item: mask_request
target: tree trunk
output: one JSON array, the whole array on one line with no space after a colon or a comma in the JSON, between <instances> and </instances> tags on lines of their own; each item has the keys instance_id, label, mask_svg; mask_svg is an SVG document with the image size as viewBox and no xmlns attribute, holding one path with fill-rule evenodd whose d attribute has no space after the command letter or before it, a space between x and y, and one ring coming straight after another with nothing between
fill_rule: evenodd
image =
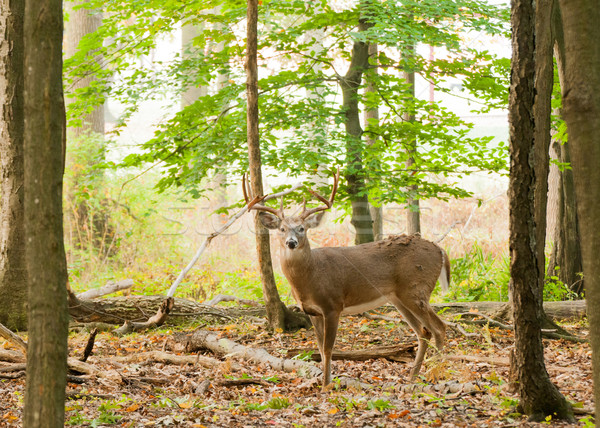
<instances>
[{"instance_id":1,"label":"tree trunk","mask_svg":"<svg viewBox=\"0 0 600 428\"><path fill-rule=\"evenodd\" d=\"M0 107L0 165L1 169L0 206L0 323L12 330L18 331L27 329L27 282L25 260L24 217L23 202L24 195L23 146L24 119L23 114L23 26L24 4L19 1L0 0L0 27L5 32L0 40L0 97L3 101Z\"/></svg>"},{"instance_id":2,"label":"tree trunk","mask_svg":"<svg viewBox=\"0 0 600 428\"><path fill-rule=\"evenodd\" d=\"M515 377L520 396L519 408L534 420L542 420L547 416L572 419L572 411L569 404L551 382L545 366L541 334L543 311L539 277L543 267L538 264L536 240L537 234L535 205L536 177L531 161L534 157L535 124L534 109L535 54L534 37L535 30L533 1L529 0L513 0L511 17L513 58L511 64L511 85L509 97L509 112L511 165L509 185L510 246L511 262L510 266L511 276L510 289L515 327L515 348L512 352L511 371Z\"/></svg>"},{"instance_id":3,"label":"tree trunk","mask_svg":"<svg viewBox=\"0 0 600 428\"><path fill-rule=\"evenodd\" d=\"M370 43L368 47L369 63L373 66L365 76L366 83L365 94L376 94L377 91L374 76L377 76L377 60L378 48L376 43ZM370 204L370 212L372 220L373 236L374 240L378 241L383 239L383 207L380 205ZM377 127L379 124L379 109L377 105L370 108L366 108L364 113L365 125L367 130L371 127ZM375 134L367 132L366 137L366 145L371 146L375 144L377 139Z\"/></svg>"},{"instance_id":4,"label":"tree trunk","mask_svg":"<svg viewBox=\"0 0 600 428\"><path fill-rule=\"evenodd\" d=\"M102 23L102 13L98 11L93 11L81 6L86 4L88 0L77 0L75 1L69 1L65 3L66 12L69 18L65 25L65 57L70 59L78 50L79 44L83 37L96 31ZM105 131L104 109L103 105L93 108L93 111L83 118L81 127L74 127L69 129L69 138L75 140L79 139L93 133L98 134L103 136ZM81 78L74 82L70 90L74 92L78 89L88 87L95 81L94 74L89 75ZM67 98L67 106L70 101Z\"/></svg>"},{"instance_id":5,"label":"tree trunk","mask_svg":"<svg viewBox=\"0 0 600 428\"><path fill-rule=\"evenodd\" d=\"M63 13L61 0L41 0L25 4L24 108L25 122L24 156L25 218L26 258L28 275L29 335L24 413L24 427L63 427L67 361L68 312L67 307L67 273L63 237L62 194L62 180L64 168L65 136L65 114L62 81Z\"/></svg>"},{"instance_id":6,"label":"tree trunk","mask_svg":"<svg viewBox=\"0 0 600 428\"><path fill-rule=\"evenodd\" d=\"M351 62L348 71L345 76L339 78L343 96L343 107L346 135L346 161L347 165L346 176L348 191L352 207L352 215L351 222L355 229L355 245L374 241L373 228L365 182L365 173L362 158L363 154L362 129L360 123L360 116L358 91L362 81L362 75L368 64L369 54L368 50L369 45L362 41L355 41L353 46ZM359 23L359 31L365 31L370 25L360 18Z\"/></svg>"},{"instance_id":7,"label":"tree trunk","mask_svg":"<svg viewBox=\"0 0 600 428\"><path fill-rule=\"evenodd\" d=\"M419 200L417 197L418 189L417 185L410 185L407 190L410 197L407 200L407 205L408 209L407 214L407 220L406 231L408 234L421 233L420 217ZM408 157L406 164L407 174L409 174L412 169L415 162L413 155L417 149L417 143L415 139L407 142L407 149ZM415 96L415 75L414 71L410 70L404 72L404 76L409 88L409 93L407 94L412 100ZM415 118L414 112L407 110L404 114L403 121L410 122L414 122ZM412 56L412 48L408 53Z\"/></svg>"},{"instance_id":8,"label":"tree trunk","mask_svg":"<svg viewBox=\"0 0 600 428\"><path fill-rule=\"evenodd\" d=\"M568 129L577 202L577 211L581 234L581 245L586 286L586 294L590 332L594 386L594 395L597 409L600 402L600 260L598 256L600 252L600 185L600 29L600 11L596 0L560 0L563 23L565 46L565 61L564 80L561 80L564 114Z\"/></svg>"},{"instance_id":9,"label":"tree trunk","mask_svg":"<svg viewBox=\"0 0 600 428\"><path fill-rule=\"evenodd\" d=\"M254 195L264 195L261 167L261 157L259 137L258 83L257 50L257 34L258 0L248 0L247 19L247 56L246 60L247 84L247 132L251 189ZM285 330L285 307L279 296L274 277L270 249L270 239L269 232L261 223L258 216L255 216L255 224L257 252L262 281L266 309L270 326L274 329Z\"/></svg>"},{"instance_id":10,"label":"tree trunk","mask_svg":"<svg viewBox=\"0 0 600 428\"><path fill-rule=\"evenodd\" d=\"M547 275L550 277L557 276L559 280L577 294L582 295L584 288L584 281L581 275L583 271L580 238L574 182L572 169L565 169L558 172L558 186L557 205L554 236L554 244L549 263ZM554 48L560 82L565 82L565 46L560 7L557 0L553 3L552 18L552 29L555 40ZM568 142L561 143L556 141L553 144L553 151L558 162L571 164L570 147Z\"/></svg>"}]
</instances>

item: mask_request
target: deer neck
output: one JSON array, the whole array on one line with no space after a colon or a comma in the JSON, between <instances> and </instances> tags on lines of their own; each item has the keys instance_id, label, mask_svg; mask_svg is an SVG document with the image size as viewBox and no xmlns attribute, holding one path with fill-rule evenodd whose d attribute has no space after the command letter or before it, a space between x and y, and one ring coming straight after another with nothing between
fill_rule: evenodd
<instances>
[{"instance_id":1,"label":"deer neck","mask_svg":"<svg viewBox=\"0 0 600 428\"><path fill-rule=\"evenodd\" d=\"M307 277L307 273L311 272L313 264L312 252L308 242L300 248L292 250L286 247L282 248L282 255L281 259L282 269L289 281L293 284L302 279Z\"/></svg>"}]
</instances>

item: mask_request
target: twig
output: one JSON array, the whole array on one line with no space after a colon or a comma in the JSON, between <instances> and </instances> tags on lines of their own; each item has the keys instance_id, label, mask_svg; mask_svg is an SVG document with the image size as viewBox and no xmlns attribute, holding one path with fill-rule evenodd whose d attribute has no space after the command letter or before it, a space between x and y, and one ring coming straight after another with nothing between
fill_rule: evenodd
<instances>
[{"instance_id":1,"label":"twig","mask_svg":"<svg viewBox=\"0 0 600 428\"><path fill-rule=\"evenodd\" d=\"M91 354L94 346L95 338L98 332L99 331L95 328L90 334L88 341L85 348L84 353L81 359L80 360L85 363Z\"/></svg>"},{"instance_id":2,"label":"twig","mask_svg":"<svg viewBox=\"0 0 600 428\"><path fill-rule=\"evenodd\" d=\"M261 306L261 304L253 300L245 299L229 295L219 294L210 300L203 303L209 306L214 306L222 302L237 302L248 306L257 307Z\"/></svg>"}]
</instances>

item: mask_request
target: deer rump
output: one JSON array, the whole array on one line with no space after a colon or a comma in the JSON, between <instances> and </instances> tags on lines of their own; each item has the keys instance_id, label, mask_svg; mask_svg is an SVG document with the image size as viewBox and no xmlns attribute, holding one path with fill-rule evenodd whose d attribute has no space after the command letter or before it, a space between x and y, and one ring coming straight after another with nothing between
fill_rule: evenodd
<instances>
[{"instance_id":1,"label":"deer rump","mask_svg":"<svg viewBox=\"0 0 600 428\"><path fill-rule=\"evenodd\" d=\"M393 236L381 241L349 247L324 247L312 249L311 260L297 263L292 259L282 259L282 269L292 288L292 293L304 312L310 315L318 316L334 311L344 315L361 313L381 306L389 302L398 307L399 300L403 306L416 304L421 311L426 310L430 296L439 278L442 289L446 292L449 282L449 261L445 251L433 242L423 239L417 234ZM398 308L406 317L404 308Z\"/></svg>"}]
</instances>

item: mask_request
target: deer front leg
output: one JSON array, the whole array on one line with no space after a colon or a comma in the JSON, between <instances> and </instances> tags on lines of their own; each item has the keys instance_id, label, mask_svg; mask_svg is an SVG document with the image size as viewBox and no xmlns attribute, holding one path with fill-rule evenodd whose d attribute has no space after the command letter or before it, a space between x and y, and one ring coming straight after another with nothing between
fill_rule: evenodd
<instances>
[{"instance_id":1,"label":"deer front leg","mask_svg":"<svg viewBox=\"0 0 600 428\"><path fill-rule=\"evenodd\" d=\"M339 320L339 314L333 314L324 316L323 343L321 353L323 365L323 387L327 386L331 381L331 365L332 353L336 338Z\"/></svg>"},{"instance_id":2,"label":"deer front leg","mask_svg":"<svg viewBox=\"0 0 600 428\"><path fill-rule=\"evenodd\" d=\"M323 361L323 332L324 324L323 317L310 315L309 317L314 328L315 332L316 340L318 349Z\"/></svg>"}]
</instances>

